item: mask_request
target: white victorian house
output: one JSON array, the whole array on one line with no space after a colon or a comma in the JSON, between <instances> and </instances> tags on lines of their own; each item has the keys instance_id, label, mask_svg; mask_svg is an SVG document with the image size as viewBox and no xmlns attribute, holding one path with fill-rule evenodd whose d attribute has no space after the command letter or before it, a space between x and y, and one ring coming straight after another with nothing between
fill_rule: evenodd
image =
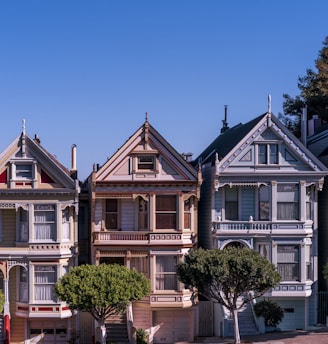
<instances>
[{"instance_id":1,"label":"white victorian house","mask_svg":"<svg viewBox=\"0 0 328 344\"><path fill-rule=\"evenodd\" d=\"M194 162L196 167L201 166L203 179L199 209L199 245L205 248L223 249L229 245L246 246L259 252L273 263L282 277L281 283L274 289L265 294L265 298L276 301L284 310L284 319L278 326L283 330L305 329L317 323L318 247L318 232L326 229L318 227L318 193L322 189L324 178L327 174L327 168L295 137L282 124L270 111L246 123L229 128L225 120L221 133L200 155ZM215 314L215 335L229 335L228 316L223 309L217 306ZM241 332L247 333L247 329L241 327Z\"/></svg>"}]
</instances>

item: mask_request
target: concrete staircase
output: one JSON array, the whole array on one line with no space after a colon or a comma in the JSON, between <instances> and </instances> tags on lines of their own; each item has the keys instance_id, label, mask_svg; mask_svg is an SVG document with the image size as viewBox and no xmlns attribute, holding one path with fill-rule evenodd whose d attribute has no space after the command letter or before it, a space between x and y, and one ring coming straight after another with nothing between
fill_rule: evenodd
<instances>
[{"instance_id":1,"label":"concrete staircase","mask_svg":"<svg viewBox=\"0 0 328 344\"><path fill-rule=\"evenodd\" d=\"M106 335L107 335L106 339L108 343L117 344L124 344L129 343L128 334L127 322L126 318L126 314L122 314L124 315L117 315L109 317L110 318L106 320Z\"/></svg>"},{"instance_id":2,"label":"concrete staircase","mask_svg":"<svg viewBox=\"0 0 328 344\"><path fill-rule=\"evenodd\" d=\"M239 310L238 315L238 319L240 335L248 335L259 334L259 333L252 309L251 303L247 303Z\"/></svg>"}]
</instances>

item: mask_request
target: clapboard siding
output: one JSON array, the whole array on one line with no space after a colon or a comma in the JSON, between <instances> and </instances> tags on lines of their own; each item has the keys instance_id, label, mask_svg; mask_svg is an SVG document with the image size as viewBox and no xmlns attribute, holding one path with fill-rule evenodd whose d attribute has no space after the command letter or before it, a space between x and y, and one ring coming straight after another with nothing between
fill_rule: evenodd
<instances>
[{"instance_id":1,"label":"clapboard siding","mask_svg":"<svg viewBox=\"0 0 328 344\"><path fill-rule=\"evenodd\" d=\"M135 204L133 200L127 199L123 199L120 201L121 205L121 214L120 212L121 218L121 230L126 231L132 231L136 228L134 228L135 218L134 220L135 214Z\"/></svg>"},{"instance_id":2,"label":"clapboard siding","mask_svg":"<svg viewBox=\"0 0 328 344\"><path fill-rule=\"evenodd\" d=\"M2 246L15 246L16 238L16 211L13 209L8 209L6 210L2 210L2 240L0 244Z\"/></svg>"}]
</instances>

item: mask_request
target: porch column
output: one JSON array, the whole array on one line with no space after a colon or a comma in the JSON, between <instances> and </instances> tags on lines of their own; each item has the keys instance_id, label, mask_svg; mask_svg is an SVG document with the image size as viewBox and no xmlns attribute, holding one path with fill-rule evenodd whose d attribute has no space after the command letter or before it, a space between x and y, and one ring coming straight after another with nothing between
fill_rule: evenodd
<instances>
[{"instance_id":1,"label":"porch column","mask_svg":"<svg viewBox=\"0 0 328 344\"><path fill-rule=\"evenodd\" d=\"M10 279L6 278L3 280L4 286L4 294L5 298L4 309L4 339L3 343L6 344L10 344L10 313L9 294L9 280Z\"/></svg>"}]
</instances>

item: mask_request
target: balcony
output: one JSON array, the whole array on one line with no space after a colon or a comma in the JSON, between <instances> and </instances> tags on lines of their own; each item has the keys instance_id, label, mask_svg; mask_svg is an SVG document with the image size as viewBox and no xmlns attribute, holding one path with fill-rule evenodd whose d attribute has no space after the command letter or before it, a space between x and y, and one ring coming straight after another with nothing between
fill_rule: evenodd
<instances>
[{"instance_id":1,"label":"balcony","mask_svg":"<svg viewBox=\"0 0 328 344\"><path fill-rule=\"evenodd\" d=\"M281 283L269 292L268 292L263 296L268 297L279 297L283 298L298 297L307 297L311 296L312 292L312 282L310 281L305 282L307 283L301 282L283 282Z\"/></svg>"},{"instance_id":2,"label":"balcony","mask_svg":"<svg viewBox=\"0 0 328 344\"><path fill-rule=\"evenodd\" d=\"M187 290L183 291L185 292L169 292L161 291L163 292L159 294L157 293L153 293L149 296L150 302L150 306L153 308L162 308L160 307L167 308L167 307L174 308L184 308L191 307L193 304L193 297L194 297L191 291Z\"/></svg>"},{"instance_id":3,"label":"balcony","mask_svg":"<svg viewBox=\"0 0 328 344\"><path fill-rule=\"evenodd\" d=\"M212 221L212 233L215 235L270 235L284 235L288 234L297 235L308 235L313 233L313 221L276 221L272 222L266 221Z\"/></svg>"},{"instance_id":4,"label":"balcony","mask_svg":"<svg viewBox=\"0 0 328 344\"><path fill-rule=\"evenodd\" d=\"M31 304L19 302L16 302L16 310L15 314L20 317L29 318L58 318L56 319L68 318L72 316L72 313L67 304Z\"/></svg>"},{"instance_id":5,"label":"balcony","mask_svg":"<svg viewBox=\"0 0 328 344\"><path fill-rule=\"evenodd\" d=\"M177 245L181 246L184 245L193 244L194 238L190 231L186 232L182 232L178 231L174 233L160 232L151 232L121 231L103 231L99 232L93 232L93 245L114 245L123 246L158 245Z\"/></svg>"}]
</instances>

